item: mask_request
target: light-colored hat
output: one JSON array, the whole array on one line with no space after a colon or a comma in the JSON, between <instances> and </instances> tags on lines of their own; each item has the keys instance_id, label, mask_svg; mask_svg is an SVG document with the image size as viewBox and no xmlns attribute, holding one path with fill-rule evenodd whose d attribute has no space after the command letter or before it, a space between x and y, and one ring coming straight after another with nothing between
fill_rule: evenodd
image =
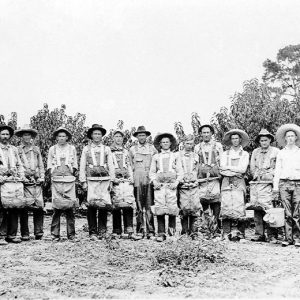
<instances>
[{"instance_id":1,"label":"light-colored hat","mask_svg":"<svg viewBox=\"0 0 300 300\"><path fill-rule=\"evenodd\" d=\"M260 137L264 136L270 138L272 143L275 139L274 135L270 133L267 129L261 129L261 130L255 140L255 142L259 143Z\"/></svg>"},{"instance_id":2,"label":"light-colored hat","mask_svg":"<svg viewBox=\"0 0 300 300\"><path fill-rule=\"evenodd\" d=\"M241 145L243 148L247 146L249 144L250 140L250 139L247 133L244 131L240 129L233 129L231 130L230 130L226 133L225 134L223 139L223 143L228 146L231 146L231 136L236 134L240 136L241 138Z\"/></svg>"},{"instance_id":3,"label":"light-colored hat","mask_svg":"<svg viewBox=\"0 0 300 300\"><path fill-rule=\"evenodd\" d=\"M281 126L280 126L277 131L276 134L276 140L279 145L283 147L286 145L285 137L286 133L286 132L291 131L295 132L296 136L297 136L296 145L299 146L300 146L300 128L298 125L294 124L285 124Z\"/></svg>"},{"instance_id":4,"label":"light-colored hat","mask_svg":"<svg viewBox=\"0 0 300 300\"><path fill-rule=\"evenodd\" d=\"M177 142L175 137L170 133L158 133L155 138L154 141L154 145L157 150L160 151L161 148L160 145L161 140L166 137L170 139L171 143L171 150L174 150L176 148Z\"/></svg>"},{"instance_id":5,"label":"light-colored hat","mask_svg":"<svg viewBox=\"0 0 300 300\"><path fill-rule=\"evenodd\" d=\"M31 128L29 124L27 124L23 126L24 127L15 131L15 135L18 137L22 137L24 133L30 133L34 139L38 134L38 131L34 129Z\"/></svg>"},{"instance_id":6,"label":"light-colored hat","mask_svg":"<svg viewBox=\"0 0 300 300\"><path fill-rule=\"evenodd\" d=\"M70 141L72 137L72 135L69 130L68 130L64 127L60 126L62 127L57 128L53 133L53 138L57 138L55 137L61 132L62 132L66 133Z\"/></svg>"}]
</instances>

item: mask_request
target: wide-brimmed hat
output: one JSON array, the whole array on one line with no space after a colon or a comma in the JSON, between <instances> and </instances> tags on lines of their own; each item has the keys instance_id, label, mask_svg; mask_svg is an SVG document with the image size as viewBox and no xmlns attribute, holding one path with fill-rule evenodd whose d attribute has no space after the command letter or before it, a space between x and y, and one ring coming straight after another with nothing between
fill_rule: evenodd
<instances>
[{"instance_id":1,"label":"wide-brimmed hat","mask_svg":"<svg viewBox=\"0 0 300 300\"><path fill-rule=\"evenodd\" d=\"M261 129L261 130L255 140L256 143L259 143L260 137L264 136L270 138L271 140L271 144L275 139L274 135L270 133L267 129Z\"/></svg>"},{"instance_id":2,"label":"wide-brimmed hat","mask_svg":"<svg viewBox=\"0 0 300 300\"><path fill-rule=\"evenodd\" d=\"M276 140L279 145L283 147L283 146L287 145L286 144L285 138L286 132L291 131L295 132L295 133L297 136L296 145L299 146L300 146L300 128L298 125L294 124L285 124L281 126L280 126L277 131L276 134Z\"/></svg>"},{"instance_id":3,"label":"wide-brimmed hat","mask_svg":"<svg viewBox=\"0 0 300 300\"><path fill-rule=\"evenodd\" d=\"M113 132L113 136L114 136L118 133L122 135L124 138L124 133L120 130L116 130Z\"/></svg>"},{"instance_id":4,"label":"wide-brimmed hat","mask_svg":"<svg viewBox=\"0 0 300 300\"><path fill-rule=\"evenodd\" d=\"M146 126L139 126L135 132L133 134L134 138L135 137L140 133L144 133L148 136L152 135L151 134L151 132L146 130L145 127Z\"/></svg>"},{"instance_id":5,"label":"wide-brimmed hat","mask_svg":"<svg viewBox=\"0 0 300 300\"><path fill-rule=\"evenodd\" d=\"M62 132L66 133L70 141L72 137L72 136L71 132L67 129L64 127L62 126L58 128L53 132L53 138L57 138L55 137L61 132Z\"/></svg>"},{"instance_id":6,"label":"wide-brimmed hat","mask_svg":"<svg viewBox=\"0 0 300 300\"><path fill-rule=\"evenodd\" d=\"M12 137L14 133L14 129L11 127L7 125L0 125L0 132L4 130L8 130L10 134L11 138Z\"/></svg>"},{"instance_id":7,"label":"wide-brimmed hat","mask_svg":"<svg viewBox=\"0 0 300 300\"><path fill-rule=\"evenodd\" d=\"M174 150L176 148L177 142L175 137L170 133L158 133L155 138L154 140L154 144L155 148L159 151L161 149L160 144L161 140L166 137L170 139L171 143L171 150Z\"/></svg>"},{"instance_id":8,"label":"wide-brimmed hat","mask_svg":"<svg viewBox=\"0 0 300 300\"><path fill-rule=\"evenodd\" d=\"M91 139L91 135L93 131L97 130L101 131L103 136L106 134L107 130L102 127L104 126L97 124L93 124L91 128L89 128L87 132L87 136L90 140Z\"/></svg>"},{"instance_id":9,"label":"wide-brimmed hat","mask_svg":"<svg viewBox=\"0 0 300 300\"><path fill-rule=\"evenodd\" d=\"M247 146L249 144L250 140L250 139L247 133L244 131L240 129L233 129L231 130L230 130L226 133L225 134L223 139L223 143L228 146L231 146L231 136L236 134L240 136L241 138L241 145L243 148Z\"/></svg>"},{"instance_id":10,"label":"wide-brimmed hat","mask_svg":"<svg viewBox=\"0 0 300 300\"><path fill-rule=\"evenodd\" d=\"M211 125L207 124L203 124L205 125L200 126L198 130L199 133L201 133L202 129L206 127L209 128L210 128L210 129L213 135L215 133L214 129Z\"/></svg>"},{"instance_id":11,"label":"wide-brimmed hat","mask_svg":"<svg viewBox=\"0 0 300 300\"><path fill-rule=\"evenodd\" d=\"M24 133L28 133L32 135L33 139L34 138L38 135L38 131L30 127L31 126L27 124L23 126L24 127L15 131L15 135L18 137L22 137Z\"/></svg>"}]
</instances>

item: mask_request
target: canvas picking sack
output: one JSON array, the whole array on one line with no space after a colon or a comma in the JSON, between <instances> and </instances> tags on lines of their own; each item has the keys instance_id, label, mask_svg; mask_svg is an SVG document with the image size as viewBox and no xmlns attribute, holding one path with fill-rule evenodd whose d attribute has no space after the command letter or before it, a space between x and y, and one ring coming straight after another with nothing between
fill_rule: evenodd
<instances>
[{"instance_id":1,"label":"canvas picking sack","mask_svg":"<svg viewBox=\"0 0 300 300\"><path fill-rule=\"evenodd\" d=\"M7 181L2 184L1 185L1 200L3 208L7 209L8 208L24 208L26 205L26 200L24 196L24 190L23 183L20 181Z\"/></svg>"},{"instance_id":2,"label":"canvas picking sack","mask_svg":"<svg viewBox=\"0 0 300 300\"><path fill-rule=\"evenodd\" d=\"M111 209L112 205L110 193L110 177L106 176L104 177L87 177L88 190L87 193L87 201L89 205L89 206L99 208Z\"/></svg>"}]
</instances>

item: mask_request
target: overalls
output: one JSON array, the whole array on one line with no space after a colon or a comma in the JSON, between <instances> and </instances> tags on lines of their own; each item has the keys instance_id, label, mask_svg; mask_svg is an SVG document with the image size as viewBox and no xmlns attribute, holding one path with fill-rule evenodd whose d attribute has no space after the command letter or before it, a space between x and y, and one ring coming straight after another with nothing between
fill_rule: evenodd
<instances>
[{"instance_id":1,"label":"overalls","mask_svg":"<svg viewBox=\"0 0 300 300\"><path fill-rule=\"evenodd\" d=\"M149 173L151 162L154 153L153 146L148 146L147 149L140 149L137 144L134 148L134 156L133 160L134 174L134 193L136 201L136 209L137 233L150 234L154 234L154 220L153 215L151 210L151 206L153 203L154 194L153 192L153 188L150 184ZM146 225L144 221L144 214L145 214Z\"/></svg>"}]
</instances>

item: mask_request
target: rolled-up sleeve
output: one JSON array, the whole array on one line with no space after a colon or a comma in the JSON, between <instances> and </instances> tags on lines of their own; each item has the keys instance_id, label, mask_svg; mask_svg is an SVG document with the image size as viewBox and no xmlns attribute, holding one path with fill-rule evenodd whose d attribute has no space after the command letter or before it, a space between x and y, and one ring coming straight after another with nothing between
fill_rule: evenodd
<instances>
[{"instance_id":1,"label":"rolled-up sleeve","mask_svg":"<svg viewBox=\"0 0 300 300\"><path fill-rule=\"evenodd\" d=\"M45 177L45 170L43 161L42 156L40 150L41 149L37 149L38 155L38 164L40 175L40 177L43 181Z\"/></svg>"},{"instance_id":2,"label":"rolled-up sleeve","mask_svg":"<svg viewBox=\"0 0 300 300\"><path fill-rule=\"evenodd\" d=\"M114 180L115 178L115 170L113 160L112 153L109 147L106 148L107 162L109 175L111 180Z\"/></svg>"},{"instance_id":3,"label":"rolled-up sleeve","mask_svg":"<svg viewBox=\"0 0 300 300\"><path fill-rule=\"evenodd\" d=\"M280 176L282 167L282 152L279 152L277 156L275 167L274 177L273 182L273 189L274 191L278 191L279 185Z\"/></svg>"},{"instance_id":4,"label":"rolled-up sleeve","mask_svg":"<svg viewBox=\"0 0 300 300\"><path fill-rule=\"evenodd\" d=\"M86 173L87 157L86 159L87 153L87 149L86 145L83 149L80 160L79 178L79 181L83 183L86 182Z\"/></svg>"},{"instance_id":5,"label":"rolled-up sleeve","mask_svg":"<svg viewBox=\"0 0 300 300\"><path fill-rule=\"evenodd\" d=\"M157 164L157 158L158 158L157 154L155 154L152 159L149 173L149 177L151 182L155 181L156 180Z\"/></svg>"},{"instance_id":6,"label":"rolled-up sleeve","mask_svg":"<svg viewBox=\"0 0 300 300\"><path fill-rule=\"evenodd\" d=\"M48 154L47 163L47 170L52 170L53 166L52 161L53 163L54 148L52 147L54 146L50 147Z\"/></svg>"}]
</instances>

